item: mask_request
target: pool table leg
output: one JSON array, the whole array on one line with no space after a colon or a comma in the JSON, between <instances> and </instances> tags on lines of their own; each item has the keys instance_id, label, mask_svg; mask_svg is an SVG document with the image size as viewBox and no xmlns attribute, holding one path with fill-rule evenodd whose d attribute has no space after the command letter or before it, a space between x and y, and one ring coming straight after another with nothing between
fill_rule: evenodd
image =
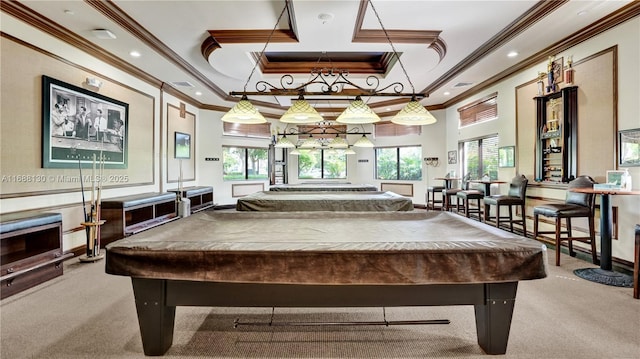
<instances>
[{"instance_id":1,"label":"pool table leg","mask_svg":"<svg viewBox=\"0 0 640 359\"><path fill-rule=\"evenodd\" d=\"M505 354L507 346L515 300L517 288L517 282L505 283L485 284L485 303L482 305L475 305L476 326L477 330L478 343L485 352L492 355Z\"/></svg>"},{"instance_id":2,"label":"pool table leg","mask_svg":"<svg viewBox=\"0 0 640 359\"><path fill-rule=\"evenodd\" d=\"M175 312L176 306L166 306L166 280L132 278L132 281L139 324L142 339L144 354L150 356L156 356L163 355L172 345L174 328Z\"/></svg>"}]
</instances>

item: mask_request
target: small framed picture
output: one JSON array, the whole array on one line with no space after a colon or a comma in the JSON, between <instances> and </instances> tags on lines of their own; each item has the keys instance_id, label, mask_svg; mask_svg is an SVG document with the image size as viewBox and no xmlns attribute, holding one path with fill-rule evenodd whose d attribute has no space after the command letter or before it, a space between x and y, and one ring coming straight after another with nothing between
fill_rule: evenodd
<instances>
[{"instance_id":1,"label":"small framed picture","mask_svg":"<svg viewBox=\"0 0 640 359\"><path fill-rule=\"evenodd\" d=\"M629 130L625 130L619 131L619 166L627 167L640 166L640 129L631 129Z\"/></svg>"},{"instance_id":2,"label":"small framed picture","mask_svg":"<svg viewBox=\"0 0 640 359\"><path fill-rule=\"evenodd\" d=\"M175 148L174 157L177 159L190 159L190 143L191 143L189 134L180 132L175 132Z\"/></svg>"},{"instance_id":3,"label":"small framed picture","mask_svg":"<svg viewBox=\"0 0 640 359\"><path fill-rule=\"evenodd\" d=\"M618 186L622 185L622 177L625 172L626 171L612 170L611 170L606 172L606 178L607 184L611 184L618 185Z\"/></svg>"},{"instance_id":4,"label":"small framed picture","mask_svg":"<svg viewBox=\"0 0 640 359\"><path fill-rule=\"evenodd\" d=\"M455 150L448 152L448 164L456 164L457 162L457 151Z\"/></svg>"},{"instance_id":5,"label":"small framed picture","mask_svg":"<svg viewBox=\"0 0 640 359\"><path fill-rule=\"evenodd\" d=\"M498 149L499 161L498 165L500 166L498 167L515 167L515 146L504 146L506 147L501 147Z\"/></svg>"},{"instance_id":6,"label":"small framed picture","mask_svg":"<svg viewBox=\"0 0 640 359\"><path fill-rule=\"evenodd\" d=\"M563 82L564 78L563 57L560 57L560 58L553 61L552 64L552 68L554 79L555 84Z\"/></svg>"}]
</instances>

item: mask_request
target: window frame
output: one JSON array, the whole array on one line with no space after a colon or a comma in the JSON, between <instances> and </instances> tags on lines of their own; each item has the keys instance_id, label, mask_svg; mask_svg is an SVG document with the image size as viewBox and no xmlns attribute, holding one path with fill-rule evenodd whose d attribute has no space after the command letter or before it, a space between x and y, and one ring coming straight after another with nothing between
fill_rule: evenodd
<instances>
[{"instance_id":1,"label":"window frame","mask_svg":"<svg viewBox=\"0 0 640 359\"><path fill-rule=\"evenodd\" d=\"M423 164L421 159L420 162L420 175L418 179L401 179L400 177L402 172L401 169L401 163L400 148L418 148L422 154L422 145L405 145L403 146L382 146L374 148L374 162L375 160L374 169L374 180L393 180L418 181L422 181ZM378 172L378 149L396 149L396 178L380 178Z\"/></svg>"},{"instance_id":2,"label":"window frame","mask_svg":"<svg viewBox=\"0 0 640 359\"><path fill-rule=\"evenodd\" d=\"M258 181L269 180L270 167L269 158L269 147L249 146L223 145L223 154L222 158L223 164L223 181L247 181L252 180ZM225 159L224 155L225 151L225 148L233 148L242 149L244 153L244 165L243 172L244 178L225 179L226 176L224 168L225 164ZM249 162L249 149L256 149L263 150L267 153L267 158L263 160L267 165L267 170L265 178L249 178L249 166L247 165Z\"/></svg>"},{"instance_id":3,"label":"window frame","mask_svg":"<svg viewBox=\"0 0 640 359\"><path fill-rule=\"evenodd\" d=\"M476 180L482 178L487 171L484 167L484 158L483 141L489 139L495 139L496 156L496 171L489 172L491 180L498 180L498 157L499 135L496 133L487 135L458 141L458 150L460 162L460 169L463 177L467 175L467 153L465 150L465 144L468 143L478 141L478 172L474 174L470 174L470 179Z\"/></svg>"},{"instance_id":4,"label":"window frame","mask_svg":"<svg viewBox=\"0 0 640 359\"><path fill-rule=\"evenodd\" d=\"M326 178L325 175L326 170L324 166L325 166L325 150L332 150L330 149L320 148L316 148L315 150L320 151L320 177L300 177L300 161L297 161L298 165L297 174L299 179L310 180L325 179L329 180L348 179L348 156L343 153L344 159L345 172L344 177L340 177ZM313 149L300 149L298 150L302 151L307 150L312 151ZM336 151L340 151L337 148Z\"/></svg>"}]
</instances>

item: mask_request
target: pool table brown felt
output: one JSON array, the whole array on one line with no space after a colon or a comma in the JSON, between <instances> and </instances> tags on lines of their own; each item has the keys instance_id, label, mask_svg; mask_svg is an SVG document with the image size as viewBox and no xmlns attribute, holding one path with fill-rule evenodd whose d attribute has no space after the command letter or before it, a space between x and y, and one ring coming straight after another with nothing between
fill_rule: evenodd
<instances>
[{"instance_id":1,"label":"pool table brown felt","mask_svg":"<svg viewBox=\"0 0 640 359\"><path fill-rule=\"evenodd\" d=\"M145 355L162 355L171 345L176 305L227 306L295 306L304 307L440 305L475 305L478 343L489 354L505 353L518 281L546 278L546 247L540 243L448 212L341 212L227 212L205 211L107 245L106 273L132 277Z\"/></svg>"}]
</instances>

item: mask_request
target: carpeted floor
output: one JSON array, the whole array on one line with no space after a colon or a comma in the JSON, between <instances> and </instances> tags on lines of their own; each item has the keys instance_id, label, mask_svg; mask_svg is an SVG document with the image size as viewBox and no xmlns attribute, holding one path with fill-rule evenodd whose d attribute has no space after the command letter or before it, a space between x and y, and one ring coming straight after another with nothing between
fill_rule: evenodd
<instances>
[{"instance_id":1,"label":"carpeted floor","mask_svg":"<svg viewBox=\"0 0 640 359\"><path fill-rule=\"evenodd\" d=\"M174 344L164 357L169 358L487 358L477 344L473 307L469 306L417 308L386 308L387 320L420 319L451 319L450 325L411 326L297 327L242 326L234 329L233 320L268 322L271 314L271 308L237 308L177 307ZM144 358L131 287L129 278L104 274L104 261L86 264L73 259L65 263L65 274L39 286L5 299L0 302L1 359L36 358ZM640 300L633 300L632 289L606 286L589 282L575 276L572 271L577 268L594 266L578 259L562 256L562 267L549 266L550 274L546 279L520 283L515 308L507 353L503 358L640 358ZM313 309L276 309L274 321L382 321L382 308ZM554 258L554 252L550 251L548 258Z\"/></svg>"}]
</instances>

